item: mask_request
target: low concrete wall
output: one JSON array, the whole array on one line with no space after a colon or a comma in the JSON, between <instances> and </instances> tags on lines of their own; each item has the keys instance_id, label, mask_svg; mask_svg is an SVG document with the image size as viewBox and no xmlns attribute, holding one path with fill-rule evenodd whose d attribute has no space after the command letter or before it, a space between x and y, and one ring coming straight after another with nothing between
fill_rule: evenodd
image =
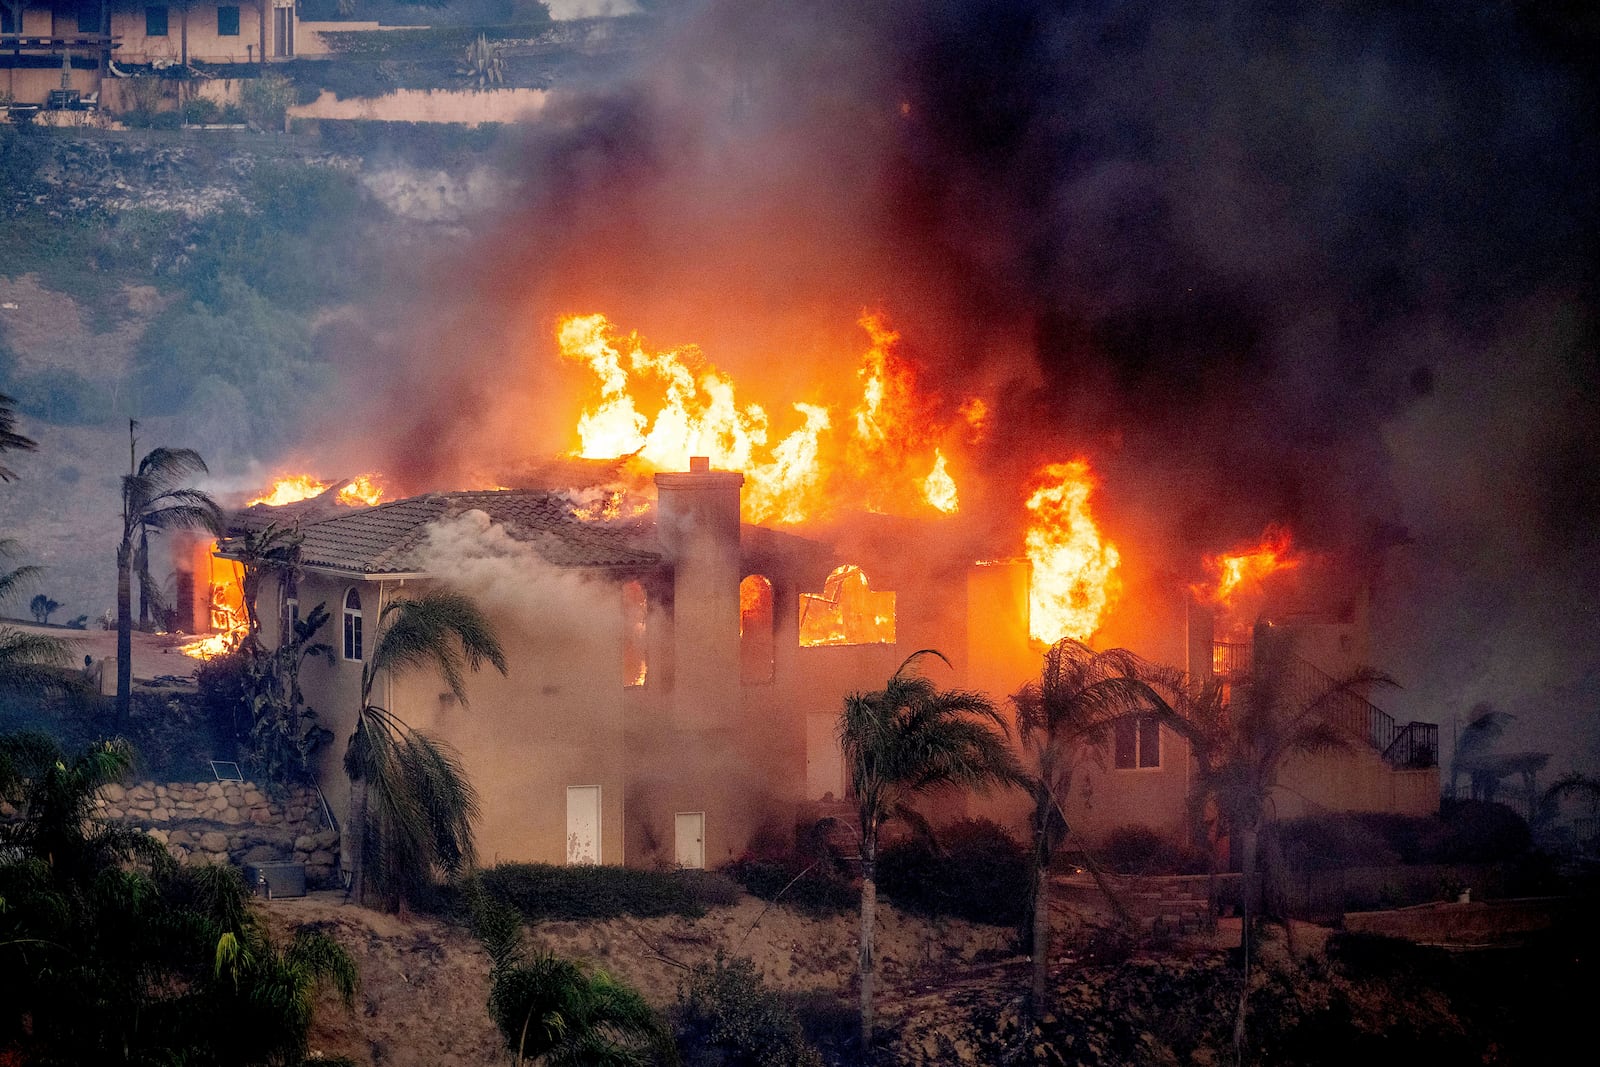
<instances>
[{"instance_id":1,"label":"low concrete wall","mask_svg":"<svg viewBox=\"0 0 1600 1067\"><path fill-rule=\"evenodd\" d=\"M536 117L543 110L548 93L544 90L521 88L481 90L396 90L383 96L339 99L333 92L325 90L313 103L291 107L288 112L291 119L358 120L400 122L454 123L474 126L486 123L514 123Z\"/></svg>"},{"instance_id":2,"label":"low concrete wall","mask_svg":"<svg viewBox=\"0 0 1600 1067\"><path fill-rule=\"evenodd\" d=\"M1438 945L1486 945L1517 941L1527 934L1549 929L1576 905L1566 898L1526 898L1489 902L1432 904L1390 911L1351 913L1344 915L1343 924L1346 931L1376 934Z\"/></svg>"},{"instance_id":3,"label":"low concrete wall","mask_svg":"<svg viewBox=\"0 0 1600 1067\"><path fill-rule=\"evenodd\" d=\"M287 790L278 798L248 782L212 782L188 783L140 783L127 787L109 784L101 791L98 806L103 817L142 829L164 845L181 864L301 863L305 865L308 885L316 888L338 883L339 834L325 824L315 792L304 788Z\"/></svg>"}]
</instances>

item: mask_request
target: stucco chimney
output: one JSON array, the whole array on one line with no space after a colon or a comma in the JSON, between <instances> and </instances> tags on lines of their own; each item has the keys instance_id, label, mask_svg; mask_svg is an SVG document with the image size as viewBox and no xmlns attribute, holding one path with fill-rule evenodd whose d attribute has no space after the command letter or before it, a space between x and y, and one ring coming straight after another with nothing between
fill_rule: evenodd
<instances>
[{"instance_id":1,"label":"stucco chimney","mask_svg":"<svg viewBox=\"0 0 1600 1067\"><path fill-rule=\"evenodd\" d=\"M739 650L740 494L744 476L737 472L711 470L708 458L692 457L689 472L657 474L655 480L658 492L657 533L663 551L673 568L673 708L675 721L684 726L709 727L733 725L738 712L740 669Z\"/></svg>"}]
</instances>

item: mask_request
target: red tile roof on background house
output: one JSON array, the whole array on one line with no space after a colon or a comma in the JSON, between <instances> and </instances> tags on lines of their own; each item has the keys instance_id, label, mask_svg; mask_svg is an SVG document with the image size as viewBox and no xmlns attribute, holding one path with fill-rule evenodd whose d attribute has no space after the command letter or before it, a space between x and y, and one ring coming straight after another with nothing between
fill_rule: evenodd
<instances>
[{"instance_id":1,"label":"red tile roof on background house","mask_svg":"<svg viewBox=\"0 0 1600 1067\"><path fill-rule=\"evenodd\" d=\"M660 563L660 554L637 546L649 530L633 522L583 521L574 516L572 502L565 494L519 490L487 490L429 494L369 507L302 508L292 505L272 509L261 505L237 513L230 522L230 534L259 531L271 523L292 527L298 521L303 540L300 558L303 566L366 574L412 574L426 571L420 553L432 523L474 510L483 512L496 524L504 526L511 537L532 547L546 562L563 567L641 568Z\"/></svg>"}]
</instances>

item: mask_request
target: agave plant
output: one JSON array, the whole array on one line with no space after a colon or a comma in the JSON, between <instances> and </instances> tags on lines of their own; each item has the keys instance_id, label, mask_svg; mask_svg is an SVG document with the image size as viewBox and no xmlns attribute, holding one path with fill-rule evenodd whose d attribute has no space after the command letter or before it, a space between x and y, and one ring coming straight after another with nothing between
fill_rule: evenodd
<instances>
[{"instance_id":1,"label":"agave plant","mask_svg":"<svg viewBox=\"0 0 1600 1067\"><path fill-rule=\"evenodd\" d=\"M463 65L458 68L457 73L465 78L471 87L481 91L504 83L504 65L501 46L488 44L485 34L480 33L475 40L467 47Z\"/></svg>"}]
</instances>

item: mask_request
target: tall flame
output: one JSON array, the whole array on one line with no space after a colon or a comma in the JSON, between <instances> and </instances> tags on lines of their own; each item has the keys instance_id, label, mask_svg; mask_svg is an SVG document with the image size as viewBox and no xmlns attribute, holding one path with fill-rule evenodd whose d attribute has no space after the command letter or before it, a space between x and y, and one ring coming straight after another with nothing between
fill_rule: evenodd
<instances>
[{"instance_id":1,"label":"tall flame","mask_svg":"<svg viewBox=\"0 0 1600 1067\"><path fill-rule=\"evenodd\" d=\"M377 475L363 474L353 479L339 490L338 499L340 503L352 506L374 506L381 503L386 491L377 480Z\"/></svg>"},{"instance_id":2,"label":"tall flame","mask_svg":"<svg viewBox=\"0 0 1600 1067\"><path fill-rule=\"evenodd\" d=\"M1050 644L1065 637L1087 640L1099 627L1105 613L1120 592L1120 581L1114 574L1121 558L1115 546L1102 540L1089 509L1089 498L1094 485L1088 465L1083 459L1048 466L1039 474L1040 482L1025 504L1032 517L1025 538L1026 553L1032 565L1030 596L1030 628L1033 638Z\"/></svg>"},{"instance_id":3,"label":"tall flame","mask_svg":"<svg viewBox=\"0 0 1600 1067\"><path fill-rule=\"evenodd\" d=\"M958 495L956 483L948 471L946 459L942 452L936 449L933 469L923 481L923 490L925 499L938 510L948 514L958 510Z\"/></svg>"},{"instance_id":4,"label":"tall flame","mask_svg":"<svg viewBox=\"0 0 1600 1067\"><path fill-rule=\"evenodd\" d=\"M743 502L745 517L752 522L798 523L825 513L844 490L873 512L956 511L958 494L943 454L933 444L943 432L932 416L933 402L918 391L914 369L893 351L899 337L880 316L865 312L859 321L870 343L857 371L862 395L854 404L790 403L803 423L778 439L764 407L740 401L734 379L711 367L693 346L652 352L635 333L622 338L602 314L571 316L558 323L557 338L562 359L588 367L598 386L598 396L577 419L578 456L600 459L633 457L648 470L684 470L692 456L708 456L714 467L744 471L748 480Z\"/></svg>"},{"instance_id":5,"label":"tall flame","mask_svg":"<svg viewBox=\"0 0 1600 1067\"><path fill-rule=\"evenodd\" d=\"M270 487L246 502L246 507L261 505L276 507L294 503L320 496L335 484L304 473L279 475ZM340 503L352 506L371 506L380 503L385 492L376 473L361 474L338 488L337 498Z\"/></svg>"},{"instance_id":6,"label":"tall flame","mask_svg":"<svg viewBox=\"0 0 1600 1067\"><path fill-rule=\"evenodd\" d=\"M328 488L328 483L319 480L307 474L286 474L275 479L270 488L254 498L247 501L246 507L263 505L275 507L297 502L317 496Z\"/></svg>"},{"instance_id":7,"label":"tall flame","mask_svg":"<svg viewBox=\"0 0 1600 1067\"><path fill-rule=\"evenodd\" d=\"M1301 560L1291 555L1292 546L1290 532L1281 526L1272 525L1265 530L1259 543L1254 548L1207 558L1205 565L1216 574L1215 584L1208 590L1203 586L1196 587L1197 595L1227 606L1232 597L1247 582L1258 583L1274 573L1298 567Z\"/></svg>"}]
</instances>

